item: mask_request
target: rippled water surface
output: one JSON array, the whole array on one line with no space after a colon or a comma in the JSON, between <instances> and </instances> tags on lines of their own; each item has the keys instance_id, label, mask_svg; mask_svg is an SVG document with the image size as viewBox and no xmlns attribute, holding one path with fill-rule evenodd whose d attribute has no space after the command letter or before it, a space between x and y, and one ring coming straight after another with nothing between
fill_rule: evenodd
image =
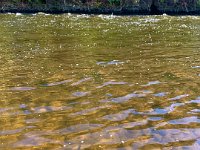
<instances>
[{"instance_id":1,"label":"rippled water surface","mask_svg":"<svg viewBox=\"0 0 200 150\"><path fill-rule=\"evenodd\" d=\"M166 150L171 149L177 150L186 149L200 149L200 26L200 17L188 16L181 17L163 16L135 16L73 15L69 14L57 15L40 14L33 15L5 14L0 14L0 124L0 149L53 149L57 150L98 149L117 149L121 150L128 149L162 149Z\"/></svg>"}]
</instances>

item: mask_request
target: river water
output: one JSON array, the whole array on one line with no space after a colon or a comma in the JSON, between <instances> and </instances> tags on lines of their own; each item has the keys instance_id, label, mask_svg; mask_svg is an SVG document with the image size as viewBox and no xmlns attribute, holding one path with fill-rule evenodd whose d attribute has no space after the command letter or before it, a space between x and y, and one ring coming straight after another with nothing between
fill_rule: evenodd
<instances>
[{"instance_id":1,"label":"river water","mask_svg":"<svg viewBox=\"0 0 200 150\"><path fill-rule=\"evenodd\" d=\"M56 150L99 149L118 149L122 150L137 149L162 149L166 150L171 149L177 150L186 149L200 149L200 45L200 16L123 16L101 15L73 15L69 14L57 15L51 15L39 13L30 15L14 14L0 14L0 124L0 149L52 149Z\"/></svg>"}]
</instances>

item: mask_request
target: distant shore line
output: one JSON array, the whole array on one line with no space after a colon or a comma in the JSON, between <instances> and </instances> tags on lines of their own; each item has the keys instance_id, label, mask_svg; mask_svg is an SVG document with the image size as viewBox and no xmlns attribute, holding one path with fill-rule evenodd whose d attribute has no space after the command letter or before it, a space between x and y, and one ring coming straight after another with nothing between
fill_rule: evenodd
<instances>
[{"instance_id":1,"label":"distant shore line","mask_svg":"<svg viewBox=\"0 0 200 150\"><path fill-rule=\"evenodd\" d=\"M88 9L90 10L82 9L75 9L63 10L45 9L1 9L0 7L0 12L1 14L6 13L15 13L30 14L39 13L39 12L51 14L63 14L67 13L78 14L89 14L87 15L93 14L97 15L101 14L108 15L114 14L112 15L160 15L165 14L174 16L183 15L195 15L200 16L200 11L188 11L190 12L182 11L161 11L154 13L148 10L135 10L125 9L121 10L107 9Z\"/></svg>"}]
</instances>

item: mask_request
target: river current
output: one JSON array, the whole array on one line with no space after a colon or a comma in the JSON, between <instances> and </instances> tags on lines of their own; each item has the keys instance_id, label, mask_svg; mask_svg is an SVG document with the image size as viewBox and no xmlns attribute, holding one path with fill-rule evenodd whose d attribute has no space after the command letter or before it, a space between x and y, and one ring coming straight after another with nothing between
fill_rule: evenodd
<instances>
[{"instance_id":1,"label":"river current","mask_svg":"<svg viewBox=\"0 0 200 150\"><path fill-rule=\"evenodd\" d=\"M171 149L175 150L200 149L200 46L200 16L124 16L102 15L74 15L70 14L52 15L40 13L36 14L18 14L0 14L0 137L0 149L52 149L56 150L99 149L111 149L127 150L132 149L157 150L161 149L166 150Z\"/></svg>"}]
</instances>

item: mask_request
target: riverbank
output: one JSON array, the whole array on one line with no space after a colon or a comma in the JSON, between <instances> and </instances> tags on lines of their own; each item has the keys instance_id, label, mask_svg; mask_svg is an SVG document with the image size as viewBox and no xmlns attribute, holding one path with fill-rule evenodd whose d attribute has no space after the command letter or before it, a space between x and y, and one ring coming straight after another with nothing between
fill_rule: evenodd
<instances>
[{"instance_id":1,"label":"riverbank","mask_svg":"<svg viewBox=\"0 0 200 150\"><path fill-rule=\"evenodd\" d=\"M136 11L128 10L109 10L110 9L104 10L96 10L98 9L84 10L77 9L69 10L55 10L37 9L7 9L5 10L0 10L0 13L15 13L30 14L42 12L42 13L53 14L62 14L66 13L79 14L92 14L99 15L97 14L112 15L110 14L117 15L161 15L165 14L173 16L182 15L200 15L200 11L192 11L188 12L182 11L176 12L178 11L160 11L155 14L151 13L150 11L140 10Z\"/></svg>"},{"instance_id":2,"label":"riverbank","mask_svg":"<svg viewBox=\"0 0 200 150\"><path fill-rule=\"evenodd\" d=\"M68 9L64 10L54 9L2 9L1 8L0 13L28 13L26 14L32 13L36 13L40 12L52 14L60 14L67 13L84 14L103 14L124 15L149 15L151 14L150 11L142 10L133 10L125 9L121 10L115 9Z\"/></svg>"},{"instance_id":3,"label":"riverbank","mask_svg":"<svg viewBox=\"0 0 200 150\"><path fill-rule=\"evenodd\" d=\"M21 4L3 3L5 4L0 3L0 13L9 13L7 12L14 13L35 13L42 12L52 14L72 13L81 14L104 14L125 15L160 15L164 14L173 15L200 15L200 7L197 7L197 5L194 6L190 4L190 5L177 4L169 5L164 5L164 3L158 3L150 2L143 4L141 2L135 4L129 5L125 5L121 6L121 5L117 6L111 5L100 6L94 5L64 5L59 4L61 5L33 4Z\"/></svg>"}]
</instances>

